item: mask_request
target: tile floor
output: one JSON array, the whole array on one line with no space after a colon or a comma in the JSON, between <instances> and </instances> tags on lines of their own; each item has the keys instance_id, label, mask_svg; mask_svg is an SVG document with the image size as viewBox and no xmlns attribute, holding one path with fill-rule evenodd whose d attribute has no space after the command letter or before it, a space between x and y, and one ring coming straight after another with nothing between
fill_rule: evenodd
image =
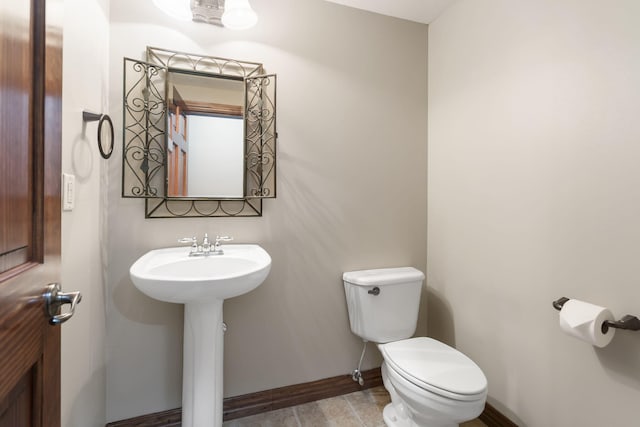
<instances>
[{"instance_id":1,"label":"tile floor","mask_svg":"<svg viewBox=\"0 0 640 427\"><path fill-rule=\"evenodd\" d=\"M384 387L376 387L371 389L300 405L229 421L223 423L223 427L385 427L382 416L382 410L389 401L389 396ZM461 427L488 427L481 420L473 420L461 425Z\"/></svg>"}]
</instances>

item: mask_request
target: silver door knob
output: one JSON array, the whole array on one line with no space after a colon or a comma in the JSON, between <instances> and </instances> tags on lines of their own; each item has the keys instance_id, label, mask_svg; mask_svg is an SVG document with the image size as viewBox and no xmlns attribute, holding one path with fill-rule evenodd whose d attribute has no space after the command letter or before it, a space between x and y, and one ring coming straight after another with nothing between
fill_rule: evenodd
<instances>
[{"instance_id":1,"label":"silver door knob","mask_svg":"<svg viewBox=\"0 0 640 427\"><path fill-rule=\"evenodd\" d=\"M75 311L76 305L81 301L82 297L81 293L77 291L65 293L61 292L61 286L58 282L47 285L47 289L44 295L45 303L45 310L51 325L57 325L63 323L72 317ZM66 304L70 304L70 307L68 311L59 314L60 307Z\"/></svg>"}]
</instances>

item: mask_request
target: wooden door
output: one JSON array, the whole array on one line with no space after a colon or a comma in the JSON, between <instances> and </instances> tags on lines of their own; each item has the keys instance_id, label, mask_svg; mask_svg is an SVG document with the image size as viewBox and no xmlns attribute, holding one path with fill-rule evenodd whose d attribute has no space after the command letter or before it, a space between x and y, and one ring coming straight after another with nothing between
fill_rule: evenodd
<instances>
[{"instance_id":1,"label":"wooden door","mask_svg":"<svg viewBox=\"0 0 640 427\"><path fill-rule=\"evenodd\" d=\"M60 427L60 326L51 326L45 313L43 295L48 284L59 280L60 244L60 191L62 32L50 18L60 15L49 11L61 0L0 0L0 427Z\"/></svg>"}]
</instances>

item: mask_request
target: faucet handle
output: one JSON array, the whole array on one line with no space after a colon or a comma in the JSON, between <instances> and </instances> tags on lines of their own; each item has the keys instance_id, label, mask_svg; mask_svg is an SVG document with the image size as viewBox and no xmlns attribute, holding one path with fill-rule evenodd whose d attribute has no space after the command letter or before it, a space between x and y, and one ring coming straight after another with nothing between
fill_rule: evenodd
<instances>
[{"instance_id":1,"label":"faucet handle","mask_svg":"<svg viewBox=\"0 0 640 427\"><path fill-rule=\"evenodd\" d=\"M223 252L220 248L220 242L225 242L232 241L234 237L226 236L216 236L214 247L214 253L219 254L223 254Z\"/></svg>"},{"instance_id":2,"label":"faucet handle","mask_svg":"<svg viewBox=\"0 0 640 427\"><path fill-rule=\"evenodd\" d=\"M195 253L198 252L198 248L197 237L193 236L195 237L189 238L187 237L179 239L178 240L179 243L186 243L191 244L190 256Z\"/></svg>"},{"instance_id":3,"label":"faucet handle","mask_svg":"<svg viewBox=\"0 0 640 427\"><path fill-rule=\"evenodd\" d=\"M197 244L197 236L196 238L195 236L190 238L188 237L178 239L178 242L181 243Z\"/></svg>"}]
</instances>

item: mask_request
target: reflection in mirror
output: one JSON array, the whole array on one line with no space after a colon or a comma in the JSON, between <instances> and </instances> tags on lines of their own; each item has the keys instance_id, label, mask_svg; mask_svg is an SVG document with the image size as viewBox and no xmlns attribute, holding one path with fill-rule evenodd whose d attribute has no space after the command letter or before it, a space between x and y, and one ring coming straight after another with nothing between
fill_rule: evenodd
<instances>
[{"instance_id":1,"label":"reflection in mirror","mask_svg":"<svg viewBox=\"0 0 640 427\"><path fill-rule=\"evenodd\" d=\"M171 70L167 76L167 196L171 198L189 197L206 198L244 198L244 126L243 119L244 85L242 79L216 78Z\"/></svg>"}]
</instances>

